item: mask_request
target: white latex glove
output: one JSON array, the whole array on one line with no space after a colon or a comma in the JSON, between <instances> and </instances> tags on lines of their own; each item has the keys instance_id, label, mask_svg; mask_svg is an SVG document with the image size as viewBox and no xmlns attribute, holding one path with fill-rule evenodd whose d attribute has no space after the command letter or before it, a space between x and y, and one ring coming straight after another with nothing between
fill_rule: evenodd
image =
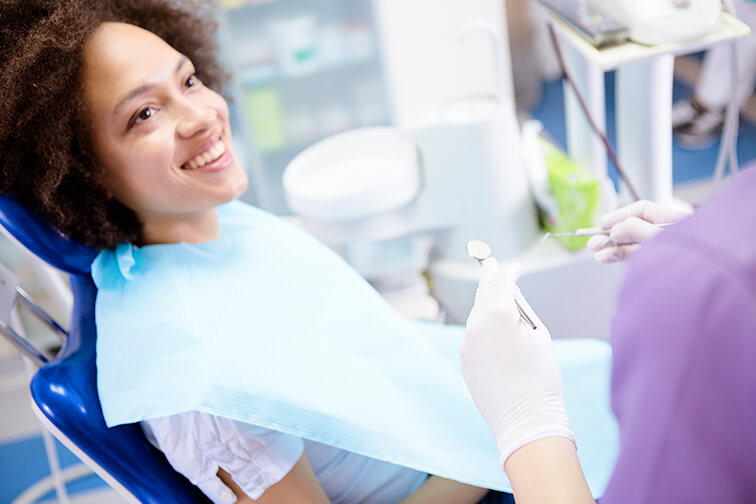
<instances>
[{"instance_id":1,"label":"white latex glove","mask_svg":"<svg viewBox=\"0 0 756 504\"><path fill-rule=\"evenodd\" d=\"M689 215L690 212L645 200L641 200L615 210L602 216L598 223L601 228L611 229L609 236L595 234L587 243L588 249L594 252L595 261L606 263L621 261L640 248L641 244L652 238L662 229L657 225L675 222Z\"/></svg>"},{"instance_id":2,"label":"white latex glove","mask_svg":"<svg viewBox=\"0 0 756 504\"><path fill-rule=\"evenodd\" d=\"M515 285L520 273L520 265L514 264L500 269L494 257L484 261L474 306L468 318L466 336L461 349L461 365L462 373L474 401L496 438L502 467L507 458L517 449L529 443L546 437L563 436L575 442L563 403L561 375L548 330L536 316ZM533 329L520 318L513 296L533 319L538 329Z\"/></svg>"}]
</instances>

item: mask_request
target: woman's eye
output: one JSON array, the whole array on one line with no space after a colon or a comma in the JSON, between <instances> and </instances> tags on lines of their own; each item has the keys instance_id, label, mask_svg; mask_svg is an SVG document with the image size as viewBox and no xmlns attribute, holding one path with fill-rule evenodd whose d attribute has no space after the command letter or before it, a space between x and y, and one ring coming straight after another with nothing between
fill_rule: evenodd
<instances>
[{"instance_id":1,"label":"woman's eye","mask_svg":"<svg viewBox=\"0 0 756 504\"><path fill-rule=\"evenodd\" d=\"M186 79L185 83L185 87L189 88L195 86L198 82L196 75L191 75Z\"/></svg>"},{"instance_id":2,"label":"woman's eye","mask_svg":"<svg viewBox=\"0 0 756 504\"><path fill-rule=\"evenodd\" d=\"M129 129L139 123L149 120L154 115L155 111L152 107L145 107L137 112L130 120L128 126Z\"/></svg>"},{"instance_id":3,"label":"woman's eye","mask_svg":"<svg viewBox=\"0 0 756 504\"><path fill-rule=\"evenodd\" d=\"M150 108L145 108L140 111L137 115L137 120L141 120L143 121L149 119L153 114L153 110Z\"/></svg>"}]
</instances>

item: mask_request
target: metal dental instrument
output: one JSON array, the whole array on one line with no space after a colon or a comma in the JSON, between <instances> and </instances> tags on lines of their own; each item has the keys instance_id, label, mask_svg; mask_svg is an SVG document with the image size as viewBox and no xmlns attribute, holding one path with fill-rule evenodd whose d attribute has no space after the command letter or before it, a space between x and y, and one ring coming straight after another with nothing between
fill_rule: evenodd
<instances>
[{"instance_id":1,"label":"metal dental instrument","mask_svg":"<svg viewBox=\"0 0 756 504\"><path fill-rule=\"evenodd\" d=\"M570 236L573 237L584 237L596 235L603 235L607 236L611 233L611 228L606 228L595 227L591 228L581 228L568 232L556 232L558 233L547 232L544 237L544 240L550 237ZM656 227L663 228L668 226L672 223L667 223L663 224L655 224Z\"/></svg>"},{"instance_id":2,"label":"metal dental instrument","mask_svg":"<svg viewBox=\"0 0 756 504\"><path fill-rule=\"evenodd\" d=\"M488 244L481 240L470 240L467 244L467 248L468 254L482 265L483 261L491 256L491 249ZM537 327L519 303L515 297L514 299L515 303L520 316L534 331Z\"/></svg>"},{"instance_id":3,"label":"metal dental instrument","mask_svg":"<svg viewBox=\"0 0 756 504\"><path fill-rule=\"evenodd\" d=\"M569 236L572 237L584 237L596 235L609 235L612 229L606 228L602 228L596 227L594 228L580 228L573 231L565 232L555 232L557 233L549 232L546 233L546 238L551 237Z\"/></svg>"}]
</instances>

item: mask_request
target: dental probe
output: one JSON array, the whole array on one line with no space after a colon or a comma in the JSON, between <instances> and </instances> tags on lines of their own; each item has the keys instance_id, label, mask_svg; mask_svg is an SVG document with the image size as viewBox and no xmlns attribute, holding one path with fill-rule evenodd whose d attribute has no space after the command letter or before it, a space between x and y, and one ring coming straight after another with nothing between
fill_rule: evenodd
<instances>
[{"instance_id":1,"label":"dental probe","mask_svg":"<svg viewBox=\"0 0 756 504\"><path fill-rule=\"evenodd\" d=\"M594 227L592 228L580 228L573 231L565 232L555 232L557 233L548 232L545 234L544 239L551 237L569 236L574 237L584 237L596 235L603 235L608 236L611 232L611 228L606 228ZM662 228L667 227L673 223L666 223L664 224L651 224L657 227Z\"/></svg>"},{"instance_id":2,"label":"dental probe","mask_svg":"<svg viewBox=\"0 0 756 504\"><path fill-rule=\"evenodd\" d=\"M469 240L467 246L468 254L482 265L483 261L491 256L491 249L488 244L481 240ZM514 299L515 303L520 316L534 331L537 327L519 303L515 297Z\"/></svg>"}]
</instances>

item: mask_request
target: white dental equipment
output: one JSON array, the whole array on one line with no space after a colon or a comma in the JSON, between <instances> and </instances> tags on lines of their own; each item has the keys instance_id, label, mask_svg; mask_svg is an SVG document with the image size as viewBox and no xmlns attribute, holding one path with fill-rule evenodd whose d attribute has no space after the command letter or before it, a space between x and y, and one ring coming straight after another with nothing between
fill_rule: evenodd
<instances>
[{"instance_id":1,"label":"white dental equipment","mask_svg":"<svg viewBox=\"0 0 756 504\"><path fill-rule=\"evenodd\" d=\"M540 2L561 18L593 45L599 47L621 43L628 39L641 44L652 45L675 43L682 43L706 36L719 28L721 9L720 0L540 0Z\"/></svg>"},{"instance_id":2,"label":"white dental equipment","mask_svg":"<svg viewBox=\"0 0 756 504\"><path fill-rule=\"evenodd\" d=\"M307 148L288 165L282 180L288 204L312 234L340 250L346 259L379 289L384 285L415 291L421 287L428 293L427 281L421 274L434 261L447 260L466 265L465 245L471 235L486 239L503 258L517 255L537 241L539 234L536 213L521 155L520 134L515 115L504 14L500 1L451 2L440 10L432 0L411 1L380 0L375 3L384 53L387 82L391 94L396 127L361 128L336 135ZM456 288L437 276L431 279L436 299L444 306L456 305ZM463 322L466 308L454 308L449 320ZM417 19L423 19L423 37L417 37Z\"/></svg>"},{"instance_id":3,"label":"white dental equipment","mask_svg":"<svg viewBox=\"0 0 756 504\"><path fill-rule=\"evenodd\" d=\"M481 240L470 240L467 245L468 254L480 264L491 256L491 249L488 244ZM534 331L537 327L525 311L516 298L514 298L515 304L522 320L528 324Z\"/></svg>"},{"instance_id":4,"label":"white dental equipment","mask_svg":"<svg viewBox=\"0 0 756 504\"><path fill-rule=\"evenodd\" d=\"M748 33L748 28L730 13L721 12L720 2L702 3L691 0L690 5L675 10L677 17L666 18L671 29L685 21L688 8L700 13L705 8L715 8L719 22L713 25L713 30L701 32L702 36L682 41L671 38L660 44L647 46L633 43L598 50L560 21L555 22L566 65L570 69L575 85L585 97L588 110L601 130L605 130L604 72L615 69L617 153L629 179L634 181L640 198L663 203L674 203L672 191L672 141L671 120L673 65L675 55L694 52L724 41L731 41ZM565 106L568 152L573 161L590 168L599 179L606 179L606 153L604 147L583 116L583 111L573 91L565 85ZM613 17L622 20L623 9L636 8L638 3L618 1L601 3ZM731 142L723 142L723 147L730 147Z\"/></svg>"},{"instance_id":5,"label":"white dental equipment","mask_svg":"<svg viewBox=\"0 0 756 504\"><path fill-rule=\"evenodd\" d=\"M538 1L567 23L593 45L599 47L617 44L626 41L629 37L629 29L623 24L607 15L585 0L540 0Z\"/></svg>"},{"instance_id":6,"label":"white dental equipment","mask_svg":"<svg viewBox=\"0 0 756 504\"><path fill-rule=\"evenodd\" d=\"M641 44L652 45L670 43L681 43L700 38L713 32L719 27L721 10L721 0L587 0L590 4L610 17L627 26L632 40Z\"/></svg>"},{"instance_id":7,"label":"white dental equipment","mask_svg":"<svg viewBox=\"0 0 756 504\"><path fill-rule=\"evenodd\" d=\"M433 286L433 295L446 310L448 321L463 323L470 309L478 276L464 251L469 236L478 236L492 245L502 259L537 250L521 285L545 322L563 334L606 336L611 306L605 307L621 277L619 269L597 268L591 260L559 256L559 246L529 247L538 241L539 231L521 155L523 148L515 118L503 2L492 0L445 3L442 10L434 0L376 0L375 7L395 128L390 128L391 145L398 151L415 152L417 159L390 154L388 148L371 149L369 136L387 133L373 130L350 131L327 140L329 153L315 156L305 152L291 163L284 174L284 191L307 229L328 243L337 247L359 271L401 271L390 280L398 283L412 277L428 289L420 272L426 271ZM671 195L671 128L672 56L657 50L651 57L599 52L593 60L560 30L566 61L600 130L605 130L603 70L631 61L617 72L618 155L643 198L665 202ZM605 211L614 208L616 195L607 175L605 147L590 128L569 89L565 102L569 156L606 183ZM584 307L592 326L572 323L582 317L565 317L554 287L554 274L562 286L579 282L584 288L574 305ZM382 169L363 184L349 183L371 155L395 164L391 170ZM434 240L431 253L417 238ZM317 186L306 182L311 176L321 179ZM632 43L635 52L649 49ZM422 36L418 36L418 20L422 20ZM318 208L318 215L304 210ZM419 188L412 196L407 188ZM369 147L358 150L356 142ZM734 26L726 18L722 25ZM365 274L375 284L376 278Z\"/></svg>"}]
</instances>

